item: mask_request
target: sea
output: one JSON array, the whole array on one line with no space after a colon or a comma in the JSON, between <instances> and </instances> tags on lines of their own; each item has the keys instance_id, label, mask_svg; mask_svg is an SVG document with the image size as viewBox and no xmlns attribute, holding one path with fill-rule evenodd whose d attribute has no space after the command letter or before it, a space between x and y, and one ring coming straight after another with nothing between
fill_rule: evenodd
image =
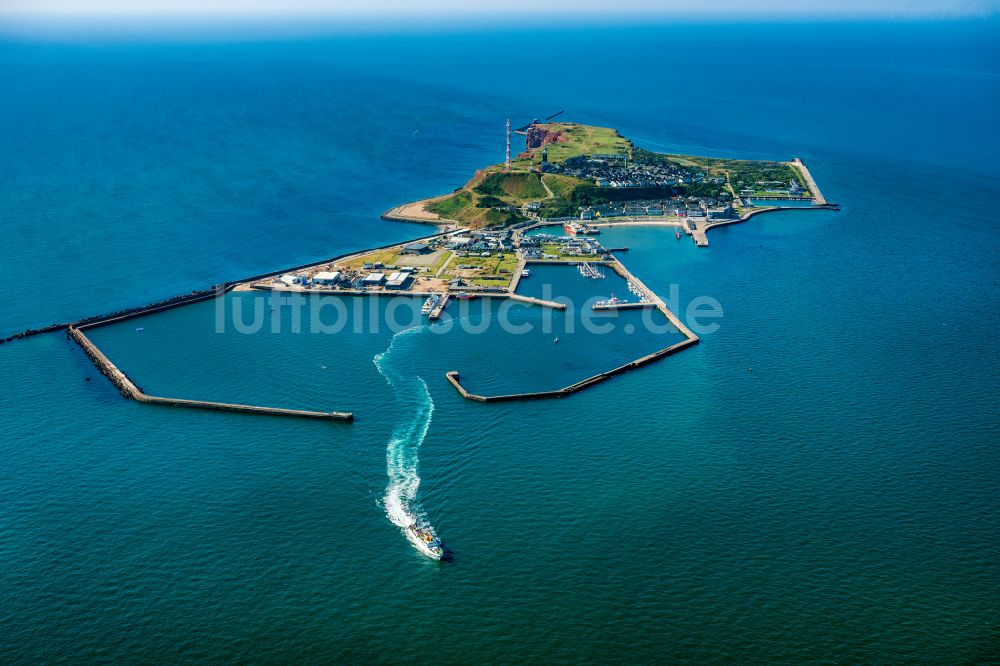
<instances>
[{"instance_id":1,"label":"sea","mask_svg":"<svg viewBox=\"0 0 1000 666\"><path fill-rule=\"evenodd\" d=\"M0 345L0 662L7 664L110 662L408 663L988 663L1000 646L1000 425L998 336L1000 28L996 19L850 22L770 21L475 24L193 30L123 26L44 30L0 23L0 335L138 305L230 280L429 234L434 228L379 219L393 205L457 189L481 166L503 161L507 118L515 127L546 116L617 128L639 146L662 152L772 160L802 158L837 211L799 210L768 214L709 232L706 249L664 227L608 228L600 238L687 322L698 322L701 344L563 399L483 404L462 399L444 376L455 370L468 390L485 395L556 389L665 347L681 336L641 310L606 319L610 332L590 330L588 298L633 297L617 275L590 281L569 267L541 267L518 288L527 295L562 297L576 307L560 312L521 303L454 302L435 325L420 316L418 299L276 302L245 292L93 330L92 339L149 394L354 413L354 424L157 407L124 400L72 341L59 332ZM413 521L435 530L452 555L442 563L417 552L402 532Z\"/></svg>"}]
</instances>

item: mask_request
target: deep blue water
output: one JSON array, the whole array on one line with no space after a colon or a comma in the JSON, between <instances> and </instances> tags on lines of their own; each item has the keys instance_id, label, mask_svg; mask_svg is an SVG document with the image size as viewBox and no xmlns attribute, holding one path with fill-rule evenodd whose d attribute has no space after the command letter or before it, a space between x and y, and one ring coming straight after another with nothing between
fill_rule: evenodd
<instances>
[{"instance_id":1,"label":"deep blue water","mask_svg":"<svg viewBox=\"0 0 1000 666\"><path fill-rule=\"evenodd\" d=\"M1000 101L1000 59L993 20L975 23L676 25L601 28L599 57L579 58L594 34L580 28L355 36L142 40L80 35L57 41L9 31L0 43L0 273L7 284L0 334L136 304L229 279L423 234L427 227L381 222L378 213L401 201L448 191L503 155L503 125L564 110L570 120L613 126L647 149L765 159L804 158L826 195L844 210L773 213L711 232L703 250L663 228L605 229L603 243L630 247L625 265L684 312L699 296L717 300L725 314L697 346L561 401L482 405L462 400L442 376L454 368L477 393L553 389L664 346L677 334L624 333L625 313L611 336L545 332L539 307L512 306L510 318L537 327L523 336L403 326L356 334L293 334L287 312L264 309L265 331L215 333L215 303L206 303L95 331L93 336L149 393L356 412L353 426L157 408L122 400L71 342L51 334L0 348L0 660L9 663L94 660L441 661L704 661L975 662L995 656L1000 590L1000 464L997 389L998 134L993 120ZM456 556L443 566L421 557L401 535L394 501L432 524ZM525 294L546 282L575 301L612 290L569 271L525 280ZM448 309L472 323L496 321L500 305L464 312ZM387 317L383 301L365 321Z\"/></svg>"}]
</instances>

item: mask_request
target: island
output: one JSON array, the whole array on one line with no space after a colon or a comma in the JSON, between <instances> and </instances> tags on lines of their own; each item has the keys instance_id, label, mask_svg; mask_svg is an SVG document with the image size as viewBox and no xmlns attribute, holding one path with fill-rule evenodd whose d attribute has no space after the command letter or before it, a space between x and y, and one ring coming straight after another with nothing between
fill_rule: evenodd
<instances>
[{"instance_id":1,"label":"island","mask_svg":"<svg viewBox=\"0 0 1000 666\"><path fill-rule=\"evenodd\" d=\"M656 153L635 146L615 129L562 122L530 125L520 131L525 137L525 150L507 162L483 168L455 192L397 206L383 214L383 219L466 226L474 229L514 224L524 220L558 220L577 218L581 221L648 218L681 222L735 220L756 211L806 203L820 207L837 207L827 202L801 160L778 162L742 160Z\"/></svg>"},{"instance_id":2,"label":"island","mask_svg":"<svg viewBox=\"0 0 1000 666\"><path fill-rule=\"evenodd\" d=\"M515 298L518 281L533 262L608 263L623 269L614 256L615 248L606 248L596 239L604 225L657 224L674 227L700 247L708 247L707 231L713 227L741 222L761 213L789 209L838 209L826 201L801 158L786 162L755 161L655 153L635 146L615 129L564 122L531 124L517 131L525 137L525 150L509 161L479 169L467 183L451 193L397 206L381 215L385 219L438 225L440 233L395 246L360 252L300 270L242 283L235 288L353 294L407 294L438 298L432 317L446 297L503 296ZM568 235L530 236L525 233L546 226L561 226Z\"/></svg>"},{"instance_id":3,"label":"island","mask_svg":"<svg viewBox=\"0 0 1000 666\"><path fill-rule=\"evenodd\" d=\"M759 214L783 210L839 210L825 199L805 164L798 158L785 162L743 160L657 153L636 146L614 129L567 122L532 122L514 132L524 137L525 150L510 158L511 129L508 121L506 162L482 168L454 192L396 206L382 215L382 219L433 224L437 232L410 241L351 253L306 265L230 282L144 306L18 333L0 343L63 329L127 398L150 404L352 421L352 412L295 410L157 397L145 393L86 336L85 330L201 301L220 298L233 291L279 291L359 297L405 297L425 299L421 311L431 321L439 319L451 300L511 299L542 307L564 309L566 304L517 294L518 285L536 263L574 266L583 276L598 278L608 269L624 277L635 300L610 299L592 305L595 310L654 308L662 312L684 339L623 365L553 391L486 396L469 393L461 384L459 371L446 372L446 378L464 398L482 402L563 397L698 343L700 339L668 308L664 300L628 270L615 254L628 248L606 248L599 240L602 227L614 225L662 225L675 228L676 239L686 236L699 247L708 247L707 232L715 227L743 222ZM561 227L561 234L539 232L546 227Z\"/></svg>"}]
</instances>

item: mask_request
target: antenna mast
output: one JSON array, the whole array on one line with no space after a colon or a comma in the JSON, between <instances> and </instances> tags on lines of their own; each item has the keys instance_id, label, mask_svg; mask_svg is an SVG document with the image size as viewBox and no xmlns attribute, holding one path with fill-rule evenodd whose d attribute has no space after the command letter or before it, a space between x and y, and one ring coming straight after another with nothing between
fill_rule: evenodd
<instances>
[{"instance_id":1,"label":"antenna mast","mask_svg":"<svg viewBox=\"0 0 1000 666\"><path fill-rule=\"evenodd\" d=\"M509 117L506 122L506 154L505 167L508 172L511 167L510 137L511 128L510 123Z\"/></svg>"}]
</instances>

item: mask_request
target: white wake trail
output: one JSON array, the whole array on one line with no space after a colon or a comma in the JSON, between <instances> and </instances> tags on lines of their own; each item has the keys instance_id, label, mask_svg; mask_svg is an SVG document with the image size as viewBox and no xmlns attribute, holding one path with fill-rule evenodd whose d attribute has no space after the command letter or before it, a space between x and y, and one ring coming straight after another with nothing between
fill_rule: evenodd
<instances>
[{"instance_id":1,"label":"white wake trail","mask_svg":"<svg viewBox=\"0 0 1000 666\"><path fill-rule=\"evenodd\" d=\"M373 361L379 371L394 390L397 400L409 413L405 419L394 428L388 443L386 453L388 482L384 499L384 509L390 521L402 528L415 523L433 531L416 499L421 479L418 474L419 450L429 430L434 410L434 404L425 381L420 377L408 375L397 370L392 362L393 353L398 338L423 328L415 327L400 332L393 336L388 348L374 357Z\"/></svg>"}]
</instances>

